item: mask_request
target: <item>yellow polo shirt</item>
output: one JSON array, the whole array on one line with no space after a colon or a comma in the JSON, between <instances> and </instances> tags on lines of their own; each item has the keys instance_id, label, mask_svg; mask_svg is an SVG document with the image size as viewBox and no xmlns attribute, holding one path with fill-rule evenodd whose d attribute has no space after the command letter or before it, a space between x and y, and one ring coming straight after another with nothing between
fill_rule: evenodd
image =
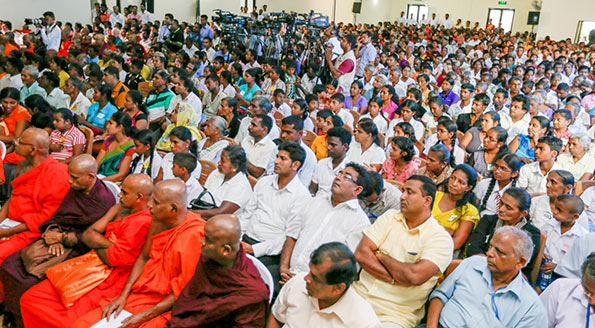
<instances>
[{"instance_id":1,"label":"yellow polo shirt","mask_svg":"<svg viewBox=\"0 0 595 328\"><path fill-rule=\"evenodd\" d=\"M401 262L412 263L422 259L429 260L438 266L441 272L445 270L452 260L454 244L452 238L446 231L433 217L429 217L424 223L410 231L400 211L391 209L381 216L370 226L364 230L364 234L374 242L382 252ZM377 279L362 269L359 281L354 283L354 289L372 305L381 322L391 322L403 327L414 327L418 325L423 317L425 310L424 306L441 273L438 273L420 286L405 287L393 285Z\"/></svg>"}]
</instances>

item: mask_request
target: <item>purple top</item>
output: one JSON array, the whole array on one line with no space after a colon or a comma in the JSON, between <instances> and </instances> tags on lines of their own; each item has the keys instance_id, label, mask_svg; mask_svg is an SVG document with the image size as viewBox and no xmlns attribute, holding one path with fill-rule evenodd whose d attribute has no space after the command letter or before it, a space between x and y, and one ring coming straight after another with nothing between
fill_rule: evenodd
<instances>
[{"instance_id":1,"label":"purple top","mask_svg":"<svg viewBox=\"0 0 595 328\"><path fill-rule=\"evenodd\" d=\"M445 96L443 92L441 93L440 94L441 98L442 98L446 105L450 106L451 104L456 103L460 101L460 99L452 90Z\"/></svg>"},{"instance_id":2,"label":"purple top","mask_svg":"<svg viewBox=\"0 0 595 328\"><path fill-rule=\"evenodd\" d=\"M352 104L353 98L354 97L350 96L345 97L345 102L344 100L345 108L349 109L353 109L355 106L357 109L356 111L360 112L361 108L366 107L368 107L367 99L366 101L365 97L360 95L360 96L357 100L355 105Z\"/></svg>"}]
</instances>

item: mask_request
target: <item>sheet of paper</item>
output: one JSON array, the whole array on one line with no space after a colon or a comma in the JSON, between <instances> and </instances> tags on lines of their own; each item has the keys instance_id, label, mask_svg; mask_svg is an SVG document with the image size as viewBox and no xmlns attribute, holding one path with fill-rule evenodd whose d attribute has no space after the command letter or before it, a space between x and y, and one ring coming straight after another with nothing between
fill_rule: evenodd
<instances>
[{"instance_id":1,"label":"sheet of paper","mask_svg":"<svg viewBox=\"0 0 595 328\"><path fill-rule=\"evenodd\" d=\"M0 224L0 228L5 229L11 228L16 226L22 223L17 221L16 221L6 218L8 219L3 220Z\"/></svg>"},{"instance_id":2,"label":"sheet of paper","mask_svg":"<svg viewBox=\"0 0 595 328\"><path fill-rule=\"evenodd\" d=\"M122 321L132 315L131 313L125 310L122 310L118 316L114 318L115 314L115 312L112 316L108 322L105 318L98 322L90 328L119 328L121 325Z\"/></svg>"}]
</instances>

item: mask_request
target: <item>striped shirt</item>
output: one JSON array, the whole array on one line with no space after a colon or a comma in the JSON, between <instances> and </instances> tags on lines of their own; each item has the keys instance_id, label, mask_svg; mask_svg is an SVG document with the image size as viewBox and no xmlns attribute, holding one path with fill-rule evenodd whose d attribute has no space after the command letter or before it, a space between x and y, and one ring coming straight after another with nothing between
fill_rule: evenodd
<instances>
[{"instance_id":1,"label":"striped shirt","mask_svg":"<svg viewBox=\"0 0 595 328\"><path fill-rule=\"evenodd\" d=\"M57 152L52 152L51 156L58 161L65 160L71 157L73 153L73 145L86 145L86 138L83 132L74 125L64 133L61 133L58 129L53 130L50 136L50 142L53 144L59 144L64 147L61 151Z\"/></svg>"}]
</instances>

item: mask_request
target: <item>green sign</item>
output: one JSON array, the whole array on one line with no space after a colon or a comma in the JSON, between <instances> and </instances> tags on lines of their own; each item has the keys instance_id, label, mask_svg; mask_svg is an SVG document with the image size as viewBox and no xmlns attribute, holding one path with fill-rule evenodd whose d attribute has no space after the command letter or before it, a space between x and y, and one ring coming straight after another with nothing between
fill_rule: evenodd
<instances>
[{"instance_id":1,"label":"green sign","mask_svg":"<svg viewBox=\"0 0 595 328\"><path fill-rule=\"evenodd\" d=\"M498 1L498 4L501 5L506 5L507 3L507 1Z\"/></svg>"}]
</instances>

